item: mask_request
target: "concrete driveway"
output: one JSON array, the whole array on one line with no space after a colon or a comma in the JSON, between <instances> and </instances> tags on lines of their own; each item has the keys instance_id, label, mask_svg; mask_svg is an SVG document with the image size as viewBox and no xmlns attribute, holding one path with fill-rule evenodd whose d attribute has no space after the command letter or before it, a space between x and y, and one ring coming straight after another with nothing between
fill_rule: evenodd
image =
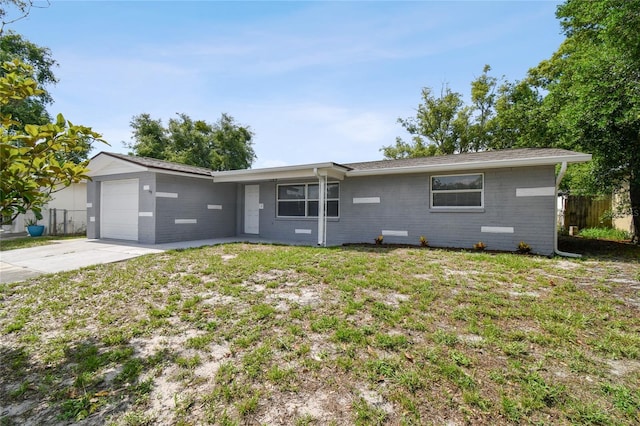
<instances>
[{"instance_id":1,"label":"concrete driveway","mask_svg":"<svg viewBox=\"0 0 640 426\"><path fill-rule=\"evenodd\" d=\"M159 253L172 249L182 249L242 241L251 242L266 242L257 238L227 238L148 245L117 241L99 240L82 238L54 241L48 245L0 252L0 283L17 282L48 273L53 273L72 270L92 265L116 262L152 253Z\"/></svg>"},{"instance_id":2,"label":"concrete driveway","mask_svg":"<svg viewBox=\"0 0 640 426\"><path fill-rule=\"evenodd\" d=\"M92 265L116 262L152 253L162 253L164 249L132 244L84 239L58 240L48 245L0 252L0 282L4 283L20 281L43 274L72 270Z\"/></svg>"}]
</instances>

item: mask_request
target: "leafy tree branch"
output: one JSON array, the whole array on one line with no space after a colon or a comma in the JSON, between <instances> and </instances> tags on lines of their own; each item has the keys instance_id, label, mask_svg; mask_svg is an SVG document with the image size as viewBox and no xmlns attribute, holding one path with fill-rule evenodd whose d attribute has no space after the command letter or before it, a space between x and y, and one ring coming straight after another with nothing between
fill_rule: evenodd
<instances>
[{"instance_id":1,"label":"leafy tree branch","mask_svg":"<svg viewBox=\"0 0 640 426\"><path fill-rule=\"evenodd\" d=\"M20 214L32 211L38 220L42 218L41 210L53 193L71 184L88 178L87 161L73 162L74 154L85 151L87 143L98 141L104 142L99 134L88 127L74 124L65 119L62 114L58 114L55 121L42 124L25 124L17 121L9 114L1 113L0 144L0 215L2 224L10 224ZM4 72L0 78L0 106L6 106L37 96L42 92L33 76L33 70L31 66L17 60L2 64Z\"/></svg>"}]
</instances>

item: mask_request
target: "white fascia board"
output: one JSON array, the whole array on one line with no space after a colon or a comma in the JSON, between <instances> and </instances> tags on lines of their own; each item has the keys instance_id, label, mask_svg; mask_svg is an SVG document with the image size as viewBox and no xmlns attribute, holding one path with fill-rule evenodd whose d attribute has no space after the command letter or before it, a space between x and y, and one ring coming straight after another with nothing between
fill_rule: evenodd
<instances>
[{"instance_id":1,"label":"white fascia board","mask_svg":"<svg viewBox=\"0 0 640 426\"><path fill-rule=\"evenodd\" d=\"M490 169L514 167L522 167L546 165L554 165L564 162L571 163L586 162L591 160L591 154L580 154L576 155L571 155L547 157L535 157L519 159L513 159L486 161L479 161L464 163L454 163L433 165L386 168L363 170L353 170L346 172L346 177L357 176L368 176L398 174L426 173Z\"/></svg>"},{"instance_id":2,"label":"white fascia board","mask_svg":"<svg viewBox=\"0 0 640 426\"><path fill-rule=\"evenodd\" d=\"M229 182L245 182L284 179L317 178L316 172L321 175L325 175L332 178L342 180L347 169L332 163L320 163L314 164L258 169L238 170L219 172L214 172L214 182L218 183Z\"/></svg>"},{"instance_id":3,"label":"white fascia board","mask_svg":"<svg viewBox=\"0 0 640 426\"><path fill-rule=\"evenodd\" d=\"M91 177L128 173L143 172L148 171L147 167L142 166L117 158L104 154L99 154L90 161L87 167L90 171L86 174Z\"/></svg>"},{"instance_id":4,"label":"white fascia board","mask_svg":"<svg viewBox=\"0 0 640 426\"><path fill-rule=\"evenodd\" d=\"M338 170L331 168L328 168L324 169L318 169L318 175L323 176L325 176L334 180L340 180L340 181L344 180L345 175L345 171L343 170Z\"/></svg>"},{"instance_id":5,"label":"white fascia board","mask_svg":"<svg viewBox=\"0 0 640 426\"><path fill-rule=\"evenodd\" d=\"M148 168L148 170L154 172L154 173L172 175L183 176L188 177L205 179L209 180L213 180L213 176L209 176L184 172L174 171L163 169L152 168Z\"/></svg>"},{"instance_id":6,"label":"white fascia board","mask_svg":"<svg viewBox=\"0 0 640 426\"><path fill-rule=\"evenodd\" d=\"M152 172L162 174L174 175L207 179L211 180L213 176L208 176L189 173L162 169L151 167L142 166L125 160L101 153L92 159L88 165L89 171L87 175L91 177L104 176L129 173Z\"/></svg>"}]
</instances>

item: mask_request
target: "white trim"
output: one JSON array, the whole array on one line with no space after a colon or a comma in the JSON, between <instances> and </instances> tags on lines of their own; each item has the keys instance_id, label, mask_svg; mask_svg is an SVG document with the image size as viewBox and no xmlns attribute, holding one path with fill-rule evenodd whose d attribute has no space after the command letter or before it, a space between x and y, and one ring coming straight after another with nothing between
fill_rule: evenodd
<instances>
[{"instance_id":1,"label":"white trim","mask_svg":"<svg viewBox=\"0 0 640 426\"><path fill-rule=\"evenodd\" d=\"M87 204L86 202L86 208L92 208L92 203L88 202Z\"/></svg>"},{"instance_id":2,"label":"white trim","mask_svg":"<svg viewBox=\"0 0 640 426\"><path fill-rule=\"evenodd\" d=\"M514 233L514 227L508 227L488 226L482 226L481 228L481 232L484 233Z\"/></svg>"},{"instance_id":3,"label":"white trim","mask_svg":"<svg viewBox=\"0 0 640 426\"><path fill-rule=\"evenodd\" d=\"M326 203L325 199L327 194L327 176L321 174L315 169L318 179L318 193L318 229L317 227L318 245L321 246L326 246L326 210L325 212Z\"/></svg>"},{"instance_id":4,"label":"white trim","mask_svg":"<svg viewBox=\"0 0 640 426\"><path fill-rule=\"evenodd\" d=\"M430 209L436 210L440 209L457 210L480 209L484 209L485 176L483 172L477 172L473 173L429 175L429 187L430 191L429 196L429 205ZM474 175L480 175L482 179L482 189L466 189L444 190L433 190L433 178L443 177L472 176ZM481 197L479 206L434 206L433 204L434 194L447 193L475 193L480 192Z\"/></svg>"},{"instance_id":5,"label":"white trim","mask_svg":"<svg viewBox=\"0 0 640 426\"><path fill-rule=\"evenodd\" d=\"M210 180L214 180L212 175L205 175L194 173L182 172L163 169L151 167L149 166L148 171L160 174L172 175L190 177ZM214 173L213 171L210 173Z\"/></svg>"},{"instance_id":6,"label":"white trim","mask_svg":"<svg viewBox=\"0 0 640 426\"><path fill-rule=\"evenodd\" d=\"M140 189L139 178L131 178L129 179L123 179L102 181L100 185L100 228L99 232L100 238L108 238L137 241L139 236L139 201Z\"/></svg>"},{"instance_id":7,"label":"white trim","mask_svg":"<svg viewBox=\"0 0 640 426\"><path fill-rule=\"evenodd\" d=\"M545 165L553 165L564 162L577 163L590 161L592 158L591 154L568 154L565 155L511 159L484 161L483 160L463 163L455 163L401 167L382 168L378 169L352 170L346 172L346 177L355 176L367 176L397 174L422 173L435 173L451 171L463 171L492 169L499 168L536 166Z\"/></svg>"},{"instance_id":8,"label":"white trim","mask_svg":"<svg viewBox=\"0 0 640 426\"><path fill-rule=\"evenodd\" d=\"M91 159L88 167L90 171L86 174L91 177L106 176L117 174L143 172L150 172L162 174L184 176L204 179L213 180L213 171L209 171L210 175L205 175L197 173L184 172L164 169L151 166L145 166L135 163L130 160L112 156L105 152L101 152Z\"/></svg>"},{"instance_id":9,"label":"white trim","mask_svg":"<svg viewBox=\"0 0 640 426\"><path fill-rule=\"evenodd\" d=\"M295 234L311 234L312 232L312 230L310 229L295 229Z\"/></svg>"},{"instance_id":10,"label":"white trim","mask_svg":"<svg viewBox=\"0 0 640 426\"><path fill-rule=\"evenodd\" d=\"M90 218L89 216L89 221L91 222L95 222L96 220L95 216L91 216Z\"/></svg>"},{"instance_id":11,"label":"white trim","mask_svg":"<svg viewBox=\"0 0 640 426\"><path fill-rule=\"evenodd\" d=\"M319 183L313 182L300 182L296 183L292 182L293 183L280 183L276 185L275 198L276 196L276 217L279 218L289 219L312 218L317 218L320 216L313 216L309 215L309 202L317 201L319 205L318 208L320 209L320 187ZM295 202L297 201L305 201L305 215L299 216L289 216L279 215L279 202ZM279 199L279 186L305 186L305 199ZM330 181L325 182L326 188L330 185L338 185L338 198L325 198L325 203L337 201L338 205L338 216L330 216L325 213L325 217L332 219L340 219L340 182ZM319 198L308 198L308 187L314 185L318 186Z\"/></svg>"},{"instance_id":12,"label":"white trim","mask_svg":"<svg viewBox=\"0 0 640 426\"><path fill-rule=\"evenodd\" d=\"M324 163L318 163L299 165L268 168L214 172L214 182L252 182L264 180L279 179L317 178L318 174L329 177L333 179L342 180L348 168L331 162Z\"/></svg>"},{"instance_id":13,"label":"white trim","mask_svg":"<svg viewBox=\"0 0 640 426\"><path fill-rule=\"evenodd\" d=\"M382 230L381 233L384 236L393 236L408 237L408 231L406 230Z\"/></svg>"},{"instance_id":14,"label":"white trim","mask_svg":"<svg viewBox=\"0 0 640 426\"><path fill-rule=\"evenodd\" d=\"M353 200L353 204L378 204L381 202L380 197L354 197Z\"/></svg>"},{"instance_id":15,"label":"white trim","mask_svg":"<svg viewBox=\"0 0 640 426\"><path fill-rule=\"evenodd\" d=\"M260 202L260 184L244 185L244 234L250 234L259 235L260 225L260 210L259 206Z\"/></svg>"},{"instance_id":16,"label":"white trim","mask_svg":"<svg viewBox=\"0 0 640 426\"><path fill-rule=\"evenodd\" d=\"M153 212L139 212L138 215L140 217L153 217Z\"/></svg>"},{"instance_id":17,"label":"white trim","mask_svg":"<svg viewBox=\"0 0 640 426\"><path fill-rule=\"evenodd\" d=\"M158 198L178 198L178 193L164 192L156 192L155 195Z\"/></svg>"},{"instance_id":18,"label":"white trim","mask_svg":"<svg viewBox=\"0 0 640 426\"><path fill-rule=\"evenodd\" d=\"M195 224L197 223L197 219L175 219L174 223L177 224Z\"/></svg>"},{"instance_id":19,"label":"white trim","mask_svg":"<svg viewBox=\"0 0 640 426\"><path fill-rule=\"evenodd\" d=\"M207 207L207 209L212 210L222 210L222 205L214 204L208 204Z\"/></svg>"},{"instance_id":20,"label":"white trim","mask_svg":"<svg viewBox=\"0 0 640 426\"><path fill-rule=\"evenodd\" d=\"M92 158L89 163L87 175L91 177L106 176L129 173L146 172L148 168L103 153L99 153L96 157Z\"/></svg>"},{"instance_id":21,"label":"white trim","mask_svg":"<svg viewBox=\"0 0 640 426\"><path fill-rule=\"evenodd\" d=\"M516 197L524 197L545 196L554 196L556 193L555 187L533 187L529 188L516 188Z\"/></svg>"}]
</instances>

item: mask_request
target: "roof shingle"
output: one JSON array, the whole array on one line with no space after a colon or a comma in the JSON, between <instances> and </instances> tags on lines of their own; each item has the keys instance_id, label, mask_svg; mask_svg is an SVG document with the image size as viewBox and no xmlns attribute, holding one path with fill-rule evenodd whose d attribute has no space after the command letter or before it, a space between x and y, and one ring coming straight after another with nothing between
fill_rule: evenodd
<instances>
[{"instance_id":1,"label":"roof shingle","mask_svg":"<svg viewBox=\"0 0 640 426\"><path fill-rule=\"evenodd\" d=\"M369 170L412 167L444 165L453 165L486 161L504 161L534 158L540 158L571 155L572 154L581 155L581 153L555 148L521 148L517 149L500 150L437 156L401 159L395 160L384 160L342 164L354 170Z\"/></svg>"},{"instance_id":2,"label":"roof shingle","mask_svg":"<svg viewBox=\"0 0 640 426\"><path fill-rule=\"evenodd\" d=\"M170 162L152 158L144 157L140 157L116 153L106 152L102 152L104 154L136 164L145 167L191 174L209 176L213 176L213 171L206 168Z\"/></svg>"}]
</instances>

